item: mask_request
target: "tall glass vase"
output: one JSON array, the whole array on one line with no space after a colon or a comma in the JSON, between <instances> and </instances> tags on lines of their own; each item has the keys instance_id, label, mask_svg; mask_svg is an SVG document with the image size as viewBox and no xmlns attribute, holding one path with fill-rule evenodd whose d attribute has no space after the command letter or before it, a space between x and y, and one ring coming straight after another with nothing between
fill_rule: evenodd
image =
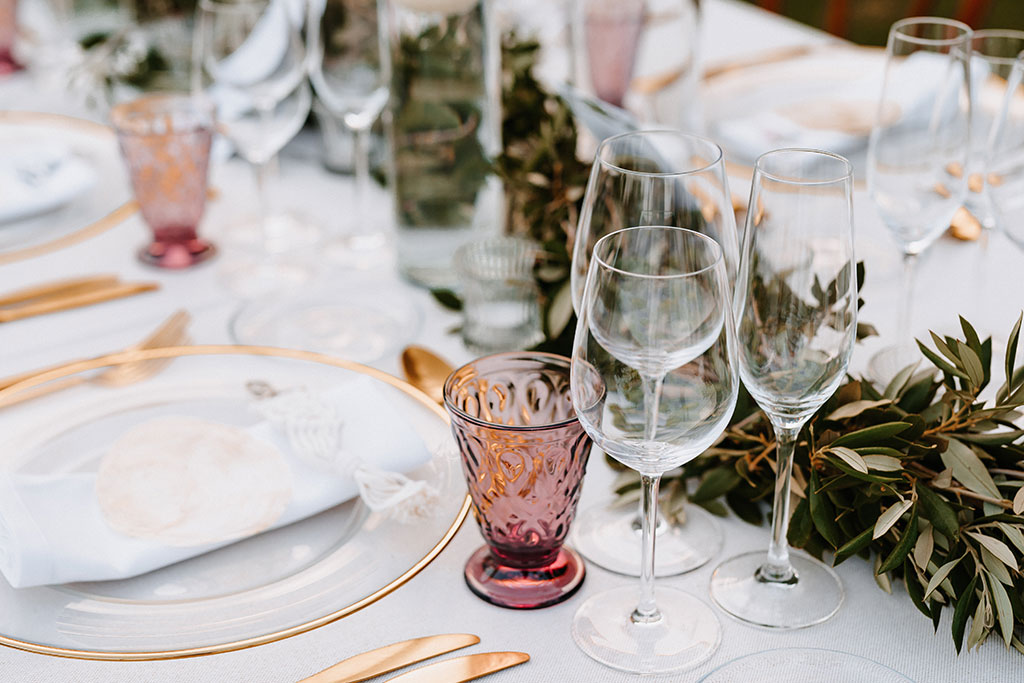
<instances>
[{"instance_id":1,"label":"tall glass vase","mask_svg":"<svg viewBox=\"0 0 1024 683\"><path fill-rule=\"evenodd\" d=\"M390 170L396 224L398 266L402 274L415 283L431 287L451 287L456 283L451 256L460 245L501 232L501 184L490 168L490 161L501 150L500 43L491 0L383 0L388 13L388 45L392 67L391 93L386 119L390 148Z\"/></svg>"}]
</instances>

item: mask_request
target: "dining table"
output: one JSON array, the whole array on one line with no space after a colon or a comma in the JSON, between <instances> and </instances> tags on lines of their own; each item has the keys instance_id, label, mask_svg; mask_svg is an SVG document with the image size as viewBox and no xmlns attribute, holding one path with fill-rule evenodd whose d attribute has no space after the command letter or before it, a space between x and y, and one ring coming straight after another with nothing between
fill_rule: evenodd
<instances>
[{"instance_id":1,"label":"dining table","mask_svg":"<svg viewBox=\"0 0 1024 683\"><path fill-rule=\"evenodd\" d=\"M215 682L275 683L297 681L354 654L408 638L441 633L473 633L482 641L466 652L512 650L530 653L530 662L489 676L493 683L631 681L639 678L593 662L575 646L569 629L575 609L592 594L636 580L590 565L579 593L559 605L533 610L512 610L488 604L471 593L463 578L463 564L483 540L471 514L445 549L408 582L364 608L311 630L272 642L228 652L155 661L94 661L0 647L0 680L20 683ZM180 271L155 269L138 261L134 252L146 239L146 226L136 214L108 230L69 246L0 265L0 293L67 277L112 273L127 281L156 281L161 289L143 295L0 324L0 376L122 348L135 342L176 309L186 309L193 318L188 333L195 344L232 344L231 321L246 302L227 285L222 264L230 259L229 248L207 263ZM950 610L945 610L937 629L917 611L898 580L887 594L875 582L871 563L855 557L836 568L845 589L845 603L831 620L805 629L782 631L750 627L716 609L724 632L719 650L701 666L664 679L695 682L713 669L744 655L771 650L782 660L788 648L817 648L854 654L887 666L920 683L1011 683L1024 680L1024 656L993 636L975 650L958 654L950 636ZM997 231L970 242L943 236L921 258L913 305L913 335L926 340L928 331L959 335L959 314L970 320L983 336L992 335L997 358L1024 303L1024 252ZM825 49L843 45L843 40L739 0L701 0L700 56L702 69L735 68L792 48ZM399 352L408 343L430 348L456 366L474 358L455 331L461 316L440 306L429 292L404 281L391 261L362 271L323 263L310 287L330 288L338 298L398 296L419 313L389 354L370 365L401 377ZM865 190L863 168L857 168L854 204L856 253L867 269L860 320L871 323L880 333L857 344L849 372L862 375L873 352L894 341L901 291L901 255ZM321 162L318 132L306 129L280 154L277 196L330 229L346 213L352 185L351 177L326 171ZM212 168L211 185L218 193L209 203L201 231L217 244L225 228L253 196L249 169L239 159L225 159ZM31 73L0 76L0 109L90 116L53 89L38 87ZM768 546L769 530L730 516L719 519L724 539L720 558ZM588 463L578 515L611 500L614 473L598 454ZM709 581L716 559L693 572L659 579L659 584L688 591L710 604ZM389 200L385 189L374 186L369 204L382 230L389 230ZM749 190L740 179L731 190L741 196Z\"/></svg>"}]
</instances>

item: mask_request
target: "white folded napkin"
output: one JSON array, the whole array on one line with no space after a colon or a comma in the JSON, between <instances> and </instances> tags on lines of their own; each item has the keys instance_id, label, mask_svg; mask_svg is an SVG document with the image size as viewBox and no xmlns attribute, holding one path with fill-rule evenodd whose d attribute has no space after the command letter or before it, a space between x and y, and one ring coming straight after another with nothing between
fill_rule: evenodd
<instances>
[{"instance_id":1,"label":"white folded napkin","mask_svg":"<svg viewBox=\"0 0 1024 683\"><path fill-rule=\"evenodd\" d=\"M175 546L118 532L108 523L96 494L97 473L91 472L48 475L0 472L0 570L13 587L118 579L138 575L223 546L232 540L187 547ZM428 462L432 456L418 434L395 416L393 407L368 378L360 378L316 398L340 416L340 437L335 444L341 454L333 463L323 463L298 450L305 448L283 424L267 419L244 430L246 434L279 448L290 471L292 496L281 514L268 528L277 528L328 509L363 492L372 508L387 507L423 494L425 482L412 482L399 473L410 471ZM263 413L256 401L254 408Z\"/></svg>"},{"instance_id":2,"label":"white folded napkin","mask_svg":"<svg viewBox=\"0 0 1024 683\"><path fill-rule=\"evenodd\" d=\"M93 186L96 181L96 171L88 162L76 156L64 145L36 140L31 142L4 142L0 148L0 225L55 209L65 204Z\"/></svg>"}]
</instances>

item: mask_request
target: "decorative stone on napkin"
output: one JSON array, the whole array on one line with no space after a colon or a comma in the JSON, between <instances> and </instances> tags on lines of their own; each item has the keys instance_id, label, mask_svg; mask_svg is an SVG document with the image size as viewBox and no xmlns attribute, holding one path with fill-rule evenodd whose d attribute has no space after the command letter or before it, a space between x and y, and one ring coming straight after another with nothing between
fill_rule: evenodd
<instances>
[{"instance_id":1,"label":"decorative stone on napkin","mask_svg":"<svg viewBox=\"0 0 1024 683\"><path fill-rule=\"evenodd\" d=\"M373 510L386 509L402 520L425 513L432 487L402 475L430 461L431 454L417 433L395 415L392 405L368 379L360 378L320 396L297 390L274 397L286 419L266 419L244 429L191 417L167 416L139 424L121 435L114 435L97 473L77 472L48 475L0 472L0 570L13 587L118 579L138 575L214 549L263 530L279 527L318 513L361 494ZM303 421L319 426L318 438L335 438L334 456L321 449L314 458L308 448L317 440L303 441ZM321 415L303 418L292 408L313 405L333 416L334 436ZM254 399L254 410L264 416L270 399Z\"/></svg>"}]
</instances>

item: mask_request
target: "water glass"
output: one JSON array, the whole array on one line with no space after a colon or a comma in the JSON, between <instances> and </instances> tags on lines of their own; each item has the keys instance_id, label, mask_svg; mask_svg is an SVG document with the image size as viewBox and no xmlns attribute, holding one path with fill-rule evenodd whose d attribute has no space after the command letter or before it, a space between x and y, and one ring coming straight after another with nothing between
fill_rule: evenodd
<instances>
[{"instance_id":1,"label":"water glass","mask_svg":"<svg viewBox=\"0 0 1024 683\"><path fill-rule=\"evenodd\" d=\"M471 556L465 567L465 578L471 590L489 603L521 610L542 607L564 601L578 589L585 577L582 559L563 544L575 514L591 443L576 417L570 394L570 366L568 358L544 353L514 352L482 357L454 371L444 384L444 402L452 420L452 430L461 451L463 467L476 518L486 543Z\"/></svg>"},{"instance_id":2,"label":"water glass","mask_svg":"<svg viewBox=\"0 0 1024 683\"><path fill-rule=\"evenodd\" d=\"M183 95L151 95L115 106L111 111L111 121L117 133L121 153L128 168L135 197L143 217L153 234L153 241L139 250L138 255L143 262L165 268L185 268L207 259L216 252L210 242L198 236L197 229L205 207L209 158L214 124L213 105L205 99Z\"/></svg>"},{"instance_id":3,"label":"water glass","mask_svg":"<svg viewBox=\"0 0 1024 683\"><path fill-rule=\"evenodd\" d=\"M16 19L17 15L17 0L0 0L0 76L16 71L21 68L14 59L12 53L17 31Z\"/></svg>"},{"instance_id":4,"label":"water glass","mask_svg":"<svg viewBox=\"0 0 1024 683\"><path fill-rule=\"evenodd\" d=\"M538 246L531 241L508 237L470 243L458 249L454 257L455 267L462 287L464 320L462 331L464 341L469 348L480 353L528 349L544 339L540 318L539 293L533 277L533 268L537 258Z\"/></svg>"}]
</instances>

